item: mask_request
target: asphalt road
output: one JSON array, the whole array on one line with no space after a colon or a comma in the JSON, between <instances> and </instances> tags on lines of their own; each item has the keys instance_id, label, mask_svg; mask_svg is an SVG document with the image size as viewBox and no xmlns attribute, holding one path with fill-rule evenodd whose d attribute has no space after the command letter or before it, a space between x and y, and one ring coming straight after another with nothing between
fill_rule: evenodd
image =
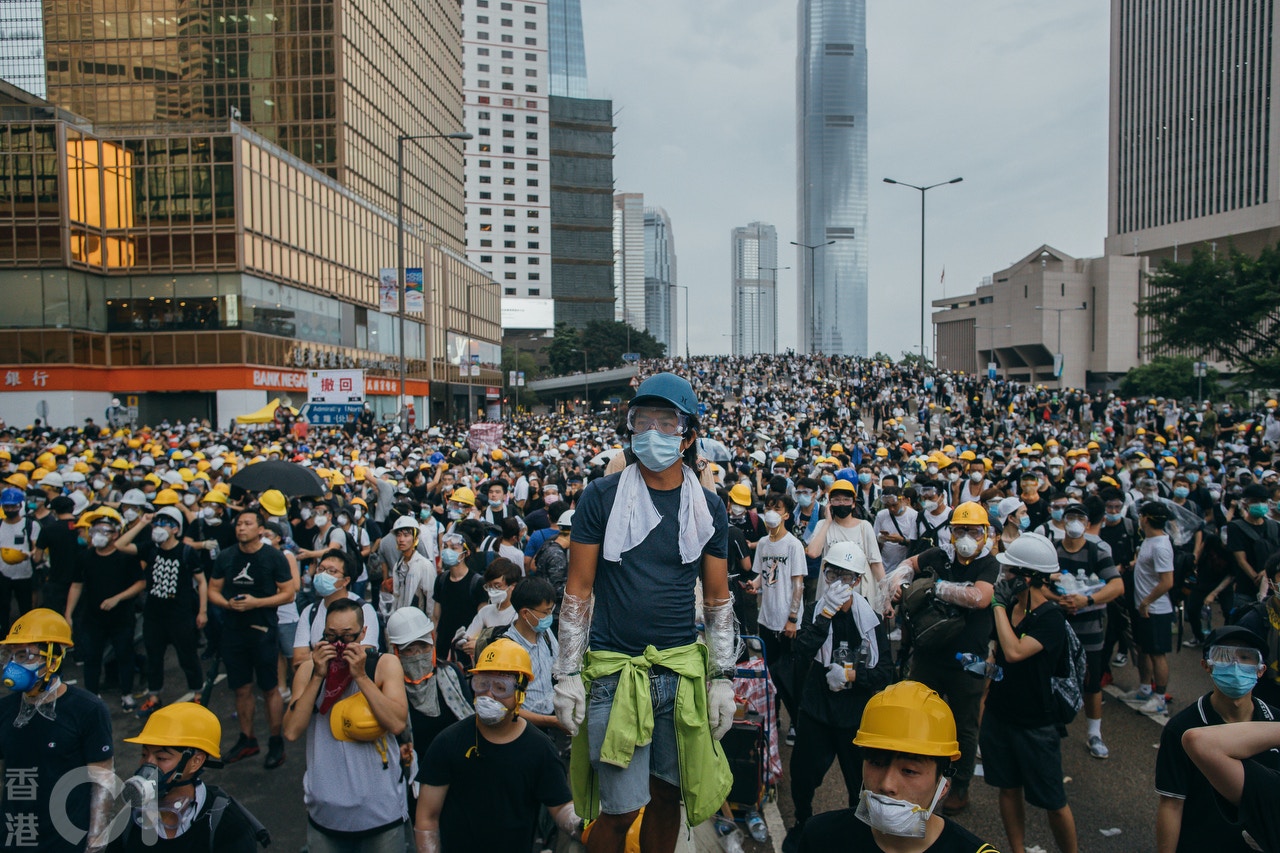
<instances>
[{"instance_id":1,"label":"asphalt road","mask_svg":"<svg viewBox=\"0 0 1280 853\"><path fill-rule=\"evenodd\" d=\"M1103 734L1112 754L1105 762L1091 758L1086 751L1083 714L1071 725L1069 737L1062 742L1063 767L1069 801L1075 818L1080 850L1095 853L1138 853L1155 849L1154 829L1157 799L1154 789L1154 767L1161 726L1152 719L1137 713L1112 696L1106 694L1103 712ZM306 844L306 814L302 800L302 778L305 768L305 744L286 744L287 763L272 772L263 768L268 734L263 706L259 697L254 725L263 753L234 765L206 772L206 779L227 789L262 821L272 834L272 850L294 853ZM1008 846L998 813L996 790L975 777L969 808L956 820L1001 851ZM1170 656L1172 709L1175 713L1210 689L1210 680L1200 667L1199 649L1186 649ZM139 747L122 741L140 732L143 722L120 710L118 690L109 689L104 695L110 707L116 741L116 768L121 777L128 776L139 763ZM223 722L222 747L229 748L238 735L231 692L222 684L217 685L210 706ZM848 807L839 769L834 766L816 795L815 813ZM1028 808L1027 849L1056 850L1042 811ZM783 745L784 778L776 802L783 826L791 823L793 813L786 773L791 750ZM182 693L183 679L170 652L165 697L174 700ZM745 838L747 851L780 850L781 836L776 818L769 841L761 844ZM1115 670L1116 688L1127 691L1137 685L1137 671L1133 665ZM352 779L352 796L359 796L359 783ZM66 675L77 679L79 667ZM1106 837L1101 831L1121 830Z\"/></svg>"}]
</instances>

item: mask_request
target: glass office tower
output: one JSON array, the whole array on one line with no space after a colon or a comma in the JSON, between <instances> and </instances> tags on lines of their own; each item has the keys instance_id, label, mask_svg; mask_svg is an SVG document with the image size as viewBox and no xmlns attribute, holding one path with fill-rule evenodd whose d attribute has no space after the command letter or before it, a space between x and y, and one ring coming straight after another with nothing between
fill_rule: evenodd
<instances>
[{"instance_id":1,"label":"glass office tower","mask_svg":"<svg viewBox=\"0 0 1280 853\"><path fill-rule=\"evenodd\" d=\"M736 355L749 355L776 352L776 328L777 232L774 226L766 223L752 222L746 226L736 227L731 231L731 332L732 352Z\"/></svg>"},{"instance_id":2,"label":"glass office tower","mask_svg":"<svg viewBox=\"0 0 1280 853\"><path fill-rule=\"evenodd\" d=\"M676 348L674 300L674 287L677 283L676 276L676 260L673 232L669 215L662 207L645 208L644 217L644 294L646 330L657 340L666 345L668 354L673 354Z\"/></svg>"},{"instance_id":3,"label":"glass office tower","mask_svg":"<svg viewBox=\"0 0 1280 853\"><path fill-rule=\"evenodd\" d=\"M46 96L42 0L0 0L0 79L42 98Z\"/></svg>"},{"instance_id":4,"label":"glass office tower","mask_svg":"<svg viewBox=\"0 0 1280 853\"><path fill-rule=\"evenodd\" d=\"M557 96L587 98L587 79L584 40L580 0L550 0L548 7L548 29L550 76L550 95Z\"/></svg>"},{"instance_id":5,"label":"glass office tower","mask_svg":"<svg viewBox=\"0 0 1280 853\"><path fill-rule=\"evenodd\" d=\"M868 207L867 150L867 67L865 25L865 0L800 0L798 7L797 108L798 219L799 242L818 248L797 250L798 283L801 295L798 327L799 351L854 355L867 355L867 229Z\"/></svg>"}]
</instances>

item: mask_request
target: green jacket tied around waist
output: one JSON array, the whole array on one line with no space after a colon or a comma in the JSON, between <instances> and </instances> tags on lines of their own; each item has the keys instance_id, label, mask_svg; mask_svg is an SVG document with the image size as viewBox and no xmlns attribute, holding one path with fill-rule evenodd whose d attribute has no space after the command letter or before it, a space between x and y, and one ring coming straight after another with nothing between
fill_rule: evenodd
<instances>
[{"instance_id":1,"label":"green jacket tied around waist","mask_svg":"<svg viewBox=\"0 0 1280 853\"><path fill-rule=\"evenodd\" d=\"M639 657L616 652L588 652L582 676L588 695L592 681L616 674L620 675L599 760L620 767L628 767L636 748L652 742L654 717L648 681L651 667L662 666L681 676L676 691L674 715L682 797L689 826L698 825L718 812L732 786L732 775L720 744L710 735L706 687L706 647L695 643L661 651L649 645ZM589 821L599 815L598 779L589 757L588 719L580 728L571 752L571 780L577 814Z\"/></svg>"}]
</instances>

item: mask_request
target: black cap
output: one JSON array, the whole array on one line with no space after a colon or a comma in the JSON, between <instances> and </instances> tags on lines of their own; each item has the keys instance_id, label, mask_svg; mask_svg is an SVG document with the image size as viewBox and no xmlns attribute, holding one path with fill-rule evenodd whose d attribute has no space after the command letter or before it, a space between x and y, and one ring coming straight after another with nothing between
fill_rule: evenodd
<instances>
[{"instance_id":1,"label":"black cap","mask_svg":"<svg viewBox=\"0 0 1280 853\"><path fill-rule=\"evenodd\" d=\"M1142 503L1139 507L1139 515L1144 516L1161 523L1168 521L1171 517L1171 513L1167 506L1159 499L1151 499Z\"/></svg>"},{"instance_id":2,"label":"black cap","mask_svg":"<svg viewBox=\"0 0 1280 853\"><path fill-rule=\"evenodd\" d=\"M1077 501L1069 503L1064 509L1064 515L1077 514L1088 518L1089 514L1087 509L1083 503Z\"/></svg>"},{"instance_id":3,"label":"black cap","mask_svg":"<svg viewBox=\"0 0 1280 853\"><path fill-rule=\"evenodd\" d=\"M1204 653L1206 658L1211 647L1220 645L1249 647L1259 650L1265 658L1268 653L1266 641L1252 630L1239 625L1226 625L1213 630L1203 642Z\"/></svg>"},{"instance_id":4,"label":"black cap","mask_svg":"<svg viewBox=\"0 0 1280 853\"><path fill-rule=\"evenodd\" d=\"M1242 497L1248 501L1264 501L1269 499L1270 495L1270 490L1266 487L1256 483L1248 486L1243 490Z\"/></svg>"}]
</instances>

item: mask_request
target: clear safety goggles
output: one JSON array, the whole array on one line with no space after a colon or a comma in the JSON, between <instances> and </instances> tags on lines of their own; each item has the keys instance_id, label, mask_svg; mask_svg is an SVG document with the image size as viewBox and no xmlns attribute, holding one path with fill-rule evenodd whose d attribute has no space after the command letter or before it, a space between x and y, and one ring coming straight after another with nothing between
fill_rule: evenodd
<instances>
[{"instance_id":1,"label":"clear safety goggles","mask_svg":"<svg viewBox=\"0 0 1280 853\"><path fill-rule=\"evenodd\" d=\"M842 583L852 586L856 583L858 575L853 572L833 567L826 567L823 573L827 584Z\"/></svg>"},{"instance_id":2,"label":"clear safety goggles","mask_svg":"<svg viewBox=\"0 0 1280 853\"><path fill-rule=\"evenodd\" d=\"M1209 664L1216 666L1223 666L1236 664L1255 667L1263 665L1263 659L1260 651L1251 647L1245 647L1220 645L1211 647L1207 657Z\"/></svg>"},{"instance_id":3,"label":"clear safety goggles","mask_svg":"<svg viewBox=\"0 0 1280 853\"><path fill-rule=\"evenodd\" d=\"M656 430L666 435L681 435L687 430L688 420L686 415L673 409L641 407L628 410L627 421L628 427L633 434L638 434L652 430Z\"/></svg>"},{"instance_id":4,"label":"clear safety goggles","mask_svg":"<svg viewBox=\"0 0 1280 853\"><path fill-rule=\"evenodd\" d=\"M45 654L40 648L17 646L0 647L0 663L6 664L12 662L24 666L45 662Z\"/></svg>"},{"instance_id":5,"label":"clear safety goggles","mask_svg":"<svg viewBox=\"0 0 1280 853\"><path fill-rule=\"evenodd\" d=\"M471 684L474 694L487 694L498 700L508 699L514 696L517 691L518 685L516 677L511 675L482 673L472 675Z\"/></svg>"}]
</instances>

